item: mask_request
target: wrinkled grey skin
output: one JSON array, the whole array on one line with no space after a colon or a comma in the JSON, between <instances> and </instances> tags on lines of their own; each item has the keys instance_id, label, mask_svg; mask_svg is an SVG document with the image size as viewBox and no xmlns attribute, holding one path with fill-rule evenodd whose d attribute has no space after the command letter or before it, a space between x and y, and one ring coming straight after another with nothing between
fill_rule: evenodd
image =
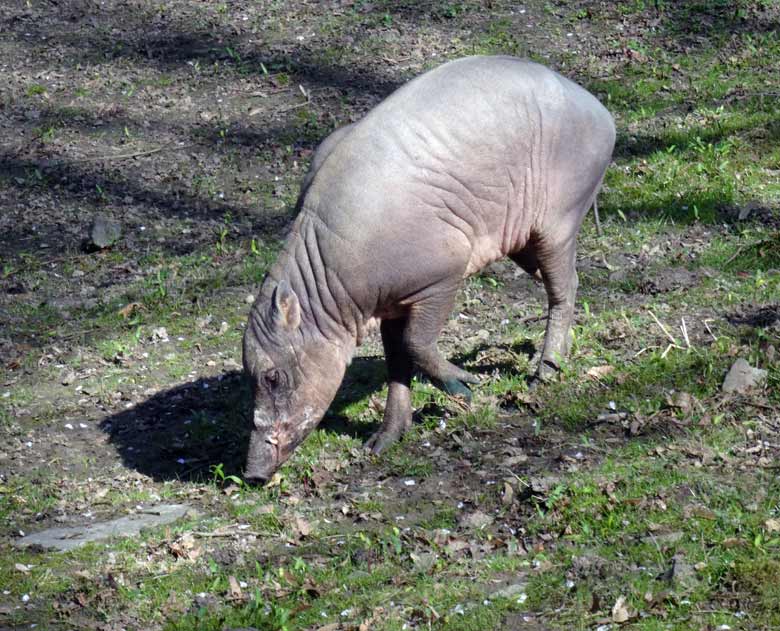
<instances>
[{"instance_id":1,"label":"wrinkled grey skin","mask_svg":"<svg viewBox=\"0 0 780 631\"><path fill-rule=\"evenodd\" d=\"M616 132L610 114L589 92L540 65L508 57L470 57L442 65L401 87L358 122L333 132L318 148L302 187L297 218L283 251L266 278L250 314L244 340L244 365L254 384L255 411L246 472L247 479L267 479L321 419L335 395L353 353L371 323L380 320L390 385L382 426L366 445L377 453L399 438L412 422L410 383L414 366L422 370L446 391L468 397L474 377L446 360L437 352L436 341L451 311L462 279L505 255L543 280L550 304L546 335L536 379L548 378L567 351L578 279L575 268L576 237L584 216L594 200L611 157Z\"/></svg>"}]
</instances>

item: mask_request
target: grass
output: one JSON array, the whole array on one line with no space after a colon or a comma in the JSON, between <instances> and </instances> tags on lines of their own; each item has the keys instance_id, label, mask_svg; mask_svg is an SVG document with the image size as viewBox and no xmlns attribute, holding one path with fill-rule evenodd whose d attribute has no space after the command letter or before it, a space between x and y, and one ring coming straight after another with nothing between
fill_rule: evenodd
<instances>
[{"instance_id":1,"label":"grass","mask_svg":"<svg viewBox=\"0 0 780 631\"><path fill-rule=\"evenodd\" d=\"M271 34L299 25L312 62L334 72L354 64L378 74L407 62L388 32L413 30L426 40L424 66L438 62L429 52L529 54L586 83L613 112L620 136L600 201L604 237L586 220L580 240L581 281L573 350L559 379L529 394L525 378L531 364L524 348L541 343L544 322L493 322L493 301L519 292L510 274L486 272L468 281L463 305L484 319L490 358L467 346L447 350L471 370L494 361L502 367L475 387L475 404L467 412L423 379L413 382L417 424L403 441L378 458L362 454L361 443L381 420L385 376L380 361L356 360L325 424L305 441L268 488L244 485L237 460L248 392L235 381L218 393L175 391L200 376L215 391L227 358L237 359L246 299L278 252L279 243L254 235L266 218L290 214L307 149L365 104L346 86L331 103L292 54L261 62L248 46L228 41L186 66L194 81L212 77L270 97L285 120L275 141L244 161L245 121L227 111L186 131L193 141L213 144L217 163L195 166L188 190L194 203L211 203L209 222L184 253L150 239L139 253L121 247L89 258L78 253L55 269L67 280L76 272L101 289L97 301L63 308L42 299L57 285L48 257L33 249L1 261L2 276L30 290L3 306L4 336L29 344L18 370L5 370L0 424L21 464L0 478L0 583L5 584L3 624L123 620L138 628L299 630L341 623L384 630L513 628L526 616L547 629L592 629L610 623L614 604L624 597L634 629L779 628L780 504L772 421L780 401L780 368L767 349L780 345L773 314L780 299L778 119L773 105L780 40L776 32L748 29L752 15L776 7L772 2L629 2L589 7L529 4L527 15L505 2L409 3L357 3L342 12L277 4L246 22ZM112 408L114 397L144 393L148 387L162 393L132 400L150 420L143 439L165 459L206 457L189 473L172 465L157 479L119 462L88 484L55 462L33 464L24 457L27 436L56 438L63 416L84 415L85 406ZM43 554L10 546L15 533L92 506L98 489L103 514L121 513L138 503L185 500L202 507L202 516L125 540L65 554ZM49 149L81 132L77 118L98 122L89 99L105 96L94 81L73 83L79 106L54 107L35 127ZM727 399L719 390L725 373L738 355L769 371L764 393ZM149 89L176 95L184 74L153 69L123 86L128 104ZM2 180L33 195L62 187L63 178L31 168ZM147 228L171 244L199 227L194 214ZM224 214L222 196L238 178L257 215ZM112 207L125 196L102 182L82 192L91 208ZM217 5L196 15L204 29L232 23L234 8ZM37 103L57 97L39 84L27 80L17 97ZM113 139L144 138L144 126L131 121L110 131ZM108 282L127 261L138 269L114 291ZM695 280L661 287L671 269L690 272ZM175 543L194 532L192 556L173 553ZM464 518L478 510L493 520L485 527L467 526ZM156 64L152 49L121 62ZM102 461L83 453L79 469L92 472ZM666 326L682 348L672 348L651 313ZM688 349L678 325L684 317L693 338ZM66 389L59 382L67 369L80 373ZM507 581L518 589L509 597L494 594ZM182 422L180 436L164 431L170 420ZM158 327L166 327L169 342L151 340ZM81 351L55 355L64 340ZM580 52L567 48L577 38L591 43ZM586 372L605 366L613 369L593 380ZM690 407L678 403L681 392L692 396ZM519 450L528 458L503 466ZM328 45L310 40L309 25Z\"/></svg>"}]
</instances>

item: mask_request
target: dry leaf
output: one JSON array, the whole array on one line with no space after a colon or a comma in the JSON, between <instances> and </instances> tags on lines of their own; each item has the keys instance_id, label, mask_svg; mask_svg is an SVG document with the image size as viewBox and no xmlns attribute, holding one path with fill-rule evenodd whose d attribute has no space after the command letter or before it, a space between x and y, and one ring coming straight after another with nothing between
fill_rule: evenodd
<instances>
[{"instance_id":1,"label":"dry leaf","mask_svg":"<svg viewBox=\"0 0 780 631\"><path fill-rule=\"evenodd\" d=\"M299 516L295 518L294 526L296 531L300 537L305 537L312 533L313 528L311 524L301 517Z\"/></svg>"},{"instance_id":2,"label":"dry leaf","mask_svg":"<svg viewBox=\"0 0 780 631\"><path fill-rule=\"evenodd\" d=\"M586 375L592 379L600 379L610 374L615 370L614 366L609 365L593 366L587 371Z\"/></svg>"},{"instance_id":3,"label":"dry leaf","mask_svg":"<svg viewBox=\"0 0 780 631\"><path fill-rule=\"evenodd\" d=\"M139 303L136 302L132 302L123 307L124 308L119 309L118 314L122 316L123 318L128 319L136 310L140 310L143 306Z\"/></svg>"},{"instance_id":4,"label":"dry leaf","mask_svg":"<svg viewBox=\"0 0 780 631\"><path fill-rule=\"evenodd\" d=\"M780 532L780 519L770 518L765 521L765 527L769 533L776 532Z\"/></svg>"},{"instance_id":5,"label":"dry leaf","mask_svg":"<svg viewBox=\"0 0 780 631\"><path fill-rule=\"evenodd\" d=\"M682 410L684 413L688 413L692 410L694 401L693 397L688 392L676 392L666 395L666 402L668 407Z\"/></svg>"},{"instance_id":6,"label":"dry leaf","mask_svg":"<svg viewBox=\"0 0 780 631\"><path fill-rule=\"evenodd\" d=\"M229 587L229 594L230 598L235 599L241 599L243 596L242 591L240 585L235 576L231 575L228 577Z\"/></svg>"},{"instance_id":7,"label":"dry leaf","mask_svg":"<svg viewBox=\"0 0 780 631\"><path fill-rule=\"evenodd\" d=\"M514 490L512 486L509 482L505 481L504 484L504 488L502 498L502 503L505 505L511 505L513 501L514 494Z\"/></svg>"},{"instance_id":8,"label":"dry leaf","mask_svg":"<svg viewBox=\"0 0 780 631\"><path fill-rule=\"evenodd\" d=\"M175 541L169 544L169 551L177 558L182 558L190 560L194 560L199 557L202 551L200 547L196 545L193 535L189 533L185 533Z\"/></svg>"},{"instance_id":9,"label":"dry leaf","mask_svg":"<svg viewBox=\"0 0 780 631\"><path fill-rule=\"evenodd\" d=\"M276 472L269 481L265 484L265 488L271 488L279 485L283 477L280 472Z\"/></svg>"},{"instance_id":10,"label":"dry leaf","mask_svg":"<svg viewBox=\"0 0 780 631\"><path fill-rule=\"evenodd\" d=\"M619 624L627 622L634 616L634 612L631 611L626 604L626 600L625 596L620 596L615 603L612 609L612 621Z\"/></svg>"}]
</instances>

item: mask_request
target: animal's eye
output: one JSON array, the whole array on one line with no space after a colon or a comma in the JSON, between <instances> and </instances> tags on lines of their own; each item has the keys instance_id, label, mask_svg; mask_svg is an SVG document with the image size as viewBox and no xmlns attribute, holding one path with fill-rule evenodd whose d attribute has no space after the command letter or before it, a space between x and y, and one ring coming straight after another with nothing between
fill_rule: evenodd
<instances>
[{"instance_id":1,"label":"animal's eye","mask_svg":"<svg viewBox=\"0 0 780 631\"><path fill-rule=\"evenodd\" d=\"M276 389L283 381L283 374L278 369L274 368L265 372L263 376L263 381L266 386L271 390Z\"/></svg>"}]
</instances>

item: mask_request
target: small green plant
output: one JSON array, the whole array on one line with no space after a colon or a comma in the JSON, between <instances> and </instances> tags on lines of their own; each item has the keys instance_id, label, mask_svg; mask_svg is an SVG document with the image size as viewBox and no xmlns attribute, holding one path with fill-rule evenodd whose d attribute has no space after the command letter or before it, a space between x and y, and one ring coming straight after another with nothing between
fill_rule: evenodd
<instances>
[{"instance_id":1,"label":"small green plant","mask_svg":"<svg viewBox=\"0 0 780 631\"><path fill-rule=\"evenodd\" d=\"M154 279L154 297L159 301L163 301L167 298L168 294L167 282L168 276L168 270L161 268L158 269Z\"/></svg>"},{"instance_id":2,"label":"small green plant","mask_svg":"<svg viewBox=\"0 0 780 631\"><path fill-rule=\"evenodd\" d=\"M220 463L216 465L211 465L210 470L214 481L222 485L226 483L230 483L234 484L240 488L243 488L245 484L244 480L237 476L232 474L226 474L224 470L224 463Z\"/></svg>"},{"instance_id":3,"label":"small green plant","mask_svg":"<svg viewBox=\"0 0 780 631\"><path fill-rule=\"evenodd\" d=\"M26 92L28 96L36 96L45 94L47 91L43 85L35 83L28 86Z\"/></svg>"}]
</instances>

